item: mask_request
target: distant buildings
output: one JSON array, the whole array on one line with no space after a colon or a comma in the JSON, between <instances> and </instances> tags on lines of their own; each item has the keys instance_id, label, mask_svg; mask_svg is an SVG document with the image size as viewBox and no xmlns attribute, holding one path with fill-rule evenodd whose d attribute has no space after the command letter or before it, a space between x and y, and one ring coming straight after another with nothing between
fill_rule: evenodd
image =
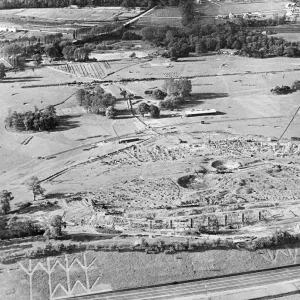
<instances>
[{"instance_id":1,"label":"distant buildings","mask_svg":"<svg viewBox=\"0 0 300 300\"><path fill-rule=\"evenodd\" d=\"M7 25L3 25L1 26L0 27L0 31L11 32L16 32L18 31L16 27L11 26Z\"/></svg>"}]
</instances>

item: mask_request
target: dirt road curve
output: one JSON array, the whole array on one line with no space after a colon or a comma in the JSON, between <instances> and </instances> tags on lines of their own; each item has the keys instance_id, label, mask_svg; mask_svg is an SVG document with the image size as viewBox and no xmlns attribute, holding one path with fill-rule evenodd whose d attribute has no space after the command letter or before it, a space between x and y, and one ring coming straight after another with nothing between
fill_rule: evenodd
<instances>
[{"instance_id":1,"label":"dirt road curve","mask_svg":"<svg viewBox=\"0 0 300 300\"><path fill-rule=\"evenodd\" d=\"M276 283L300 279L300 265L297 265L288 267L258 271L250 273L237 275L231 275L224 277L212 278L179 283L170 284L152 287L111 292L69 298L67 299L90 300L156 300L177 299L180 297L195 296L199 296L208 294L224 292L232 290L237 290L254 287L263 286Z\"/></svg>"}]
</instances>

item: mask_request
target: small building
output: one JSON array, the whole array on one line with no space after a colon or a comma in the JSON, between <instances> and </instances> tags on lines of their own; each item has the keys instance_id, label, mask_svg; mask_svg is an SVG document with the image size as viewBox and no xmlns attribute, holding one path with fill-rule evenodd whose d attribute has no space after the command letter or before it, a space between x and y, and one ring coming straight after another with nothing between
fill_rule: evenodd
<instances>
[{"instance_id":1,"label":"small building","mask_svg":"<svg viewBox=\"0 0 300 300\"><path fill-rule=\"evenodd\" d=\"M238 55L239 51L240 50L232 49L221 49L217 52L221 54L234 55Z\"/></svg>"}]
</instances>

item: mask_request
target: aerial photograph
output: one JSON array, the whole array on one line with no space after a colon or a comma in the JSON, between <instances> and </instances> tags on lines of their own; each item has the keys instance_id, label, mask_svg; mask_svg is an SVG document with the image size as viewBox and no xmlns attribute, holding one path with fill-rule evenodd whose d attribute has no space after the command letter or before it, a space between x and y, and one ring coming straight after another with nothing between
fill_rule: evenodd
<instances>
[{"instance_id":1,"label":"aerial photograph","mask_svg":"<svg viewBox=\"0 0 300 300\"><path fill-rule=\"evenodd\" d=\"M0 300L243 300L254 299L300 300L300 0L0 0Z\"/></svg>"}]
</instances>

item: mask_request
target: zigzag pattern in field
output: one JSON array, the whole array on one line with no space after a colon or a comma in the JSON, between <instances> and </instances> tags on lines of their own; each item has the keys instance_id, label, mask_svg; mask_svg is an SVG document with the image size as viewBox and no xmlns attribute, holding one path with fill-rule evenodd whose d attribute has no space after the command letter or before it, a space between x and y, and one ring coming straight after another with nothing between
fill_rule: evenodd
<instances>
[{"instance_id":1,"label":"zigzag pattern in field","mask_svg":"<svg viewBox=\"0 0 300 300\"><path fill-rule=\"evenodd\" d=\"M39 260L35 266L34 261L30 260L27 268L23 263L19 263L21 269L29 276L30 296L29 300L33 300L35 296L33 277L37 271L43 271L48 275L49 295L45 295L49 300L59 299L76 295L81 295L88 294L99 291L110 290L110 285L101 284L100 277L97 277L93 283L92 283L88 273L91 266L95 263L97 258L95 257L89 261L85 252L82 256L82 261L76 256L72 259L66 254L63 259L61 258L55 258L54 265L50 257L46 259L46 266L41 262ZM72 277L80 278L82 279L71 282ZM66 279L66 284L62 283L62 279ZM72 276L74 272L76 276ZM60 278L58 280L55 275Z\"/></svg>"},{"instance_id":2,"label":"zigzag pattern in field","mask_svg":"<svg viewBox=\"0 0 300 300\"><path fill-rule=\"evenodd\" d=\"M260 253L261 256L266 260L274 265L278 265L279 262L278 261L281 257L289 260L290 262L290 264L295 264L299 262L299 260L298 258L300 254L299 248L294 248L296 249L280 249L274 250L266 249L264 254Z\"/></svg>"}]
</instances>

